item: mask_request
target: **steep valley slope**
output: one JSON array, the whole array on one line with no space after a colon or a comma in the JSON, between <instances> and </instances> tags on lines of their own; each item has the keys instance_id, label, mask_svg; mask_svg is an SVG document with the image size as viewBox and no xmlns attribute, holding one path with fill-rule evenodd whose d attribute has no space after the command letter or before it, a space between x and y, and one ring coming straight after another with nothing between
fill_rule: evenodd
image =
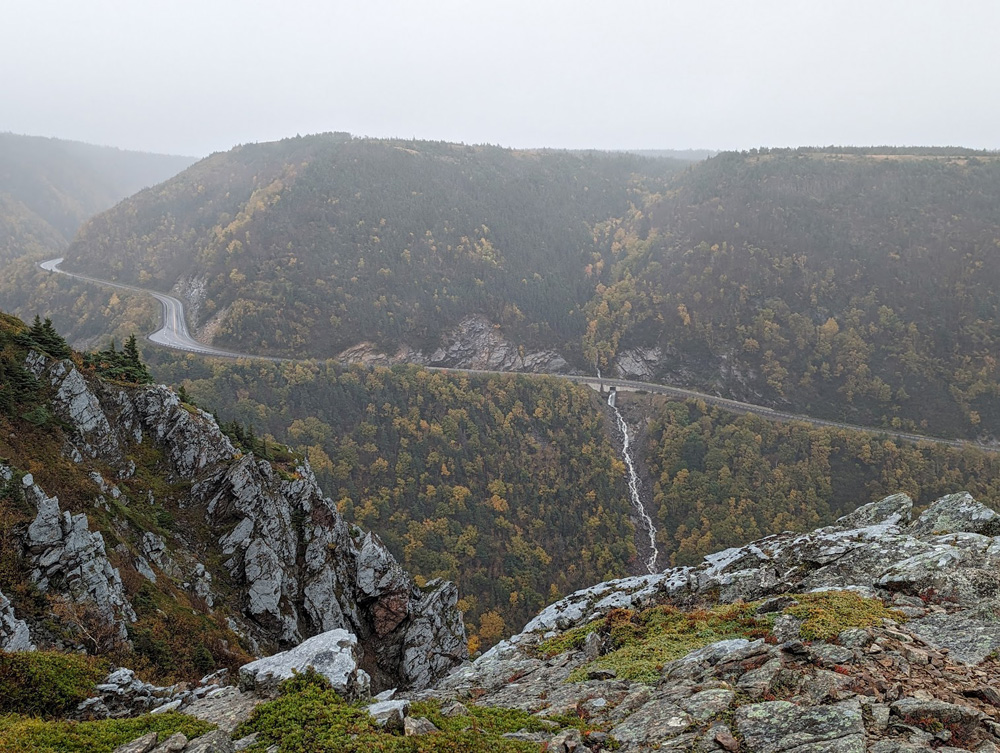
<instances>
[{"instance_id":1,"label":"steep valley slope","mask_svg":"<svg viewBox=\"0 0 1000 753\"><path fill-rule=\"evenodd\" d=\"M279 364L204 358L150 350L152 371L158 380L183 387L188 398L272 444L286 444L308 458L320 484L348 521L377 532L405 568L426 578L443 577L459 584L468 633L482 649L526 623L542 605L596 581L644 572L638 559L620 448L605 401L588 387L542 376L449 374L416 367L346 367L333 360ZM922 506L955 488L966 489L989 504L1000 497L1000 455L966 447L904 442L880 435L734 414L693 399L685 402L622 392L617 400L639 441L644 505L654 518L662 564L693 564L712 551L785 530L806 531L832 522L863 500L903 490Z\"/></svg>"},{"instance_id":2,"label":"steep valley slope","mask_svg":"<svg viewBox=\"0 0 1000 753\"><path fill-rule=\"evenodd\" d=\"M1000 161L995 154L958 149L781 149L721 154L679 170L674 163L617 155L517 151L428 142L381 141L328 134L239 148L204 160L162 186L141 193L91 222L67 252L66 268L176 292L190 302L194 326L207 341L244 352L332 358L384 365L401 362L545 372L594 370L684 386L832 419L989 440L997 423L998 292L995 247L1000 234ZM75 315L91 323L107 316L135 324L149 312L104 290L91 303L72 297ZM68 281L48 281L42 300L62 295L57 323L67 329L79 326L66 309Z\"/></svg>"},{"instance_id":3,"label":"steep valley slope","mask_svg":"<svg viewBox=\"0 0 1000 753\"><path fill-rule=\"evenodd\" d=\"M114 210L94 219L66 253L65 268L106 279L178 290L191 301L194 326L211 325L216 345L243 352L330 357L367 341L391 355L404 346L431 354L444 344L444 334L472 314L502 328L513 342L529 350L570 346L563 358L579 361L578 344L584 328L582 309L593 288L582 272L603 241L593 228L621 215L645 192L658 187L681 163L619 154L519 151L486 146L354 138L346 134L325 134L244 146L206 159L161 186L138 194Z\"/></svg>"},{"instance_id":4,"label":"steep valley slope","mask_svg":"<svg viewBox=\"0 0 1000 753\"><path fill-rule=\"evenodd\" d=\"M830 148L723 153L680 175L669 191L632 213L619 230L620 244L602 258L606 276L589 305L585 352L621 372L640 378L695 385L757 403L789 406L796 412L868 425L908 426L950 436L993 436L999 418L997 352L1000 335L1000 298L993 281L1000 279L1000 157L958 149L858 150Z\"/></svg>"},{"instance_id":5,"label":"steep valley slope","mask_svg":"<svg viewBox=\"0 0 1000 753\"><path fill-rule=\"evenodd\" d=\"M375 536L347 523L318 487L307 461L285 450L271 462L233 446L210 415L183 403L168 388L101 378L102 363L49 356L59 342L33 340L30 329L5 314L0 322L0 507L3 532L0 556L0 585L4 604L31 628L31 639L39 645L107 655L164 679L190 679L218 667L237 667L248 655L294 645L319 632L345 627L358 637L361 664L375 686L425 686L466 654L466 639L454 584L436 580L417 586Z\"/></svg>"}]
</instances>

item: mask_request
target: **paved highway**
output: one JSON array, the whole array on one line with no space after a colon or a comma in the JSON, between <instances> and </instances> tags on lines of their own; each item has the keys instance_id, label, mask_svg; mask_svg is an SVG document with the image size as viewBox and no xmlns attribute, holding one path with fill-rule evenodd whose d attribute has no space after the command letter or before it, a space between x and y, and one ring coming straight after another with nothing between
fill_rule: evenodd
<instances>
[{"instance_id":1,"label":"paved highway","mask_svg":"<svg viewBox=\"0 0 1000 753\"><path fill-rule=\"evenodd\" d=\"M740 414L752 413L771 420L799 422L818 427L830 427L879 435L910 442L931 442L957 448L972 448L993 453L1000 452L1000 446L962 440L943 438L834 421L780 411L764 406L728 399L677 387L644 382L577 375L544 375L590 385L595 388L605 387L631 391L641 391L683 399L696 399ZM150 341L169 348L212 356L285 362L293 359L264 356L228 351L203 344L191 337L186 326L183 302L171 296L146 289L68 272L58 268L62 257L41 263L42 269L93 283L151 295L161 302L163 313L163 327L147 337ZM474 375L492 375L513 373L484 370L452 368L426 367L433 370Z\"/></svg>"},{"instance_id":2,"label":"paved highway","mask_svg":"<svg viewBox=\"0 0 1000 753\"><path fill-rule=\"evenodd\" d=\"M253 358L274 361L286 360L272 357L254 356L228 351L203 344L191 337L186 324L183 302L174 297L147 289L99 279L66 271L58 268L64 258L58 258L43 262L39 265L43 270L59 273L77 279L97 284L150 295L161 303L163 326L147 337L152 342L173 349L213 356L236 358Z\"/></svg>"}]
</instances>

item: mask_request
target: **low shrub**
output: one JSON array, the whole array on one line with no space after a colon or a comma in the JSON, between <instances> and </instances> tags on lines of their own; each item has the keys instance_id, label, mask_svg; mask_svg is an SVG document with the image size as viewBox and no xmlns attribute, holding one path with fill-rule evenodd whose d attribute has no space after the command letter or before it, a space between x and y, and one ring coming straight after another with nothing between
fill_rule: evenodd
<instances>
[{"instance_id":1,"label":"low shrub","mask_svg":"<svg viewBox=\"0 0 1000 753\"><path fill-rule=\"evenodd\" d=\"M105 720L90 722L50 721L13 714L0 717L0 753L111 753L115 748L152 732L157 732L160 743L174 733L181 732L190 739L204 734L214 729L214 725L176 712L162 713L129 719Z\"/></svg>"},{"instance_id":2,"label":"low shrub","mask_svg":"<svg viewBox=\"0 0 1000 753\"><path fill-rule=\"evenodd\" d=\"M901 612L888 609L879 599L867 598L851 591L827 591L814 593L796 594L795 598L799 603L784 610L785 613L804 621L801 630L801 637L806 640L831 640L844 630L850 628L866 628L880 625L885 618L903 621L907 618Z\"/></svg>"},{"instance_id":3,"label":"low shrub","mask_svg":"<svg viewBox=\"0 0 1000 753\"><path fill-rule=\"evenodd\" d=\"M639 612L625 609L615 609L610 611L598 628L605 636L605 643L611 650L604 656L573 672L568 679L572 681L584 680L590 668L613 669L620 678L653 684L658 679L665 664L692 651L717 641L733 638L764 638L773 624L773 615L754 615L755 604L736 603L686 611L670 606L657 606Z\"/></svg>"},{"instance_id":4,"label":"low shrub","mask_svg":"<svg viewBox=\"0 0 1000 753\"><path fill-rule=\"evenodd\" d=\"M257 707L249 719L236 732L237 737L258 731L258 747L262 750L272 744L278 744L280 753L538 753L539 745L504 739L502 734L523 729L537 730L545 725L537 718L515 710L471 707L469 716L446 718L440 714L440 705L435 702L413 703L410 715L426 717L439 728L440 732L416 737L406 737L379 729L362 704L349 704L339 697L323 678L309 671L283 683L280 698Z\"/></svg>"},{"instance_id":5,"label":"low shrub","mask_svg":"<svg viewBox=\"0 0 1000 753\"><path fill-rule=\"evenodd\" d=\"M94 686L105 676L108 668L103 661L87 656L44 651L31 652L0 653L0 713L13 713L37 716L56 716L64 714L75 708L79 703L92 695Z\"/></svg>"}]
</instances>

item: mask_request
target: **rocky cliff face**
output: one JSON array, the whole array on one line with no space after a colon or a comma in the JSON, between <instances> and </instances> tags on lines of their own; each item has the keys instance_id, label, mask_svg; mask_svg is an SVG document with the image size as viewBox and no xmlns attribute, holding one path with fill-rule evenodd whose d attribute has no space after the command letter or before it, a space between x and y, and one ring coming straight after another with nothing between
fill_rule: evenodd
<instances>
[{"instance_id":1,"label":"rocky cliff face","mask_svg":"<svg viewBox=\"0 0 1000 753\"><path fill-rule=\"evenodd\" d=\"M428 354L404 344L393 356L382 352L370 343L360 343L340 353L337 358L344 363L360 363L370 366L389 366L400 363L409 363L437 367L532 373L574 373L569 364L558 352L552 350L528 351L507 339L501 333L487 318L481 315L472 315L465 318L454 328L443 336L440 346Z\"/></svg>"},{"instance_id":2,"label":"rocky cliff face","mask_svg":"<svg viewBox=\"0 0 1000 753\"><path fill-rule=\"evenodd\" d=\"M939 499L911 523L912 501L902 493L862 507L833 525L807 534L781 534L706 557L702 565L604 583L576 593L546 608L519 634L448 676L429 694L446 700L476 698L478 703L550 714L582 715L597 732L570 742L551 740L545 734L523 735L558 751L603 750L609 734L627 751L851 752L1000 750L1000 696L993 686L1000 664L1000 516L962 492Z\"/></svg>"},{"instance_id":3,"label":"rocky cliff face","mask_svg":"<svg viewBox=\"0 0 1000 753\"><path fill-rule=\"evenodd\" d=\"M43 591L55 591L76 602L92 602L106 622L116 625L121 639L127 638L126 623L135 622L136 616L126 596L119 570L112 565L108 558L103 537L100 532L91 531L87 515L61 511L58 498L47 496L28 474L22 481L27 499L37 510L37 516L27 529L26 546L29 562L33 567L30 578Z\"/></svg>"},{"instance_id":4,"label":"rocky cliff face","mask_svg":"<svg viewBox=\"0 0 1000 753\"><path fill-rule=\"evenodd\" d=\"M1000 667L996 654L1000 644L1000 516L962 492L939 499L913 521L911 499L900 493L860 508L831 526L805 534L785 533L711 555L701 565L603 583L578 592L546 608L519 634L447 675L432 688L394 696L388 691L366 710L389 733L447 736L427 720L406 716L419 700L438 700L442 719L469 716L471 705L512 709L535 716L529 725L503 736L549 753L646 752L657 751L767 753L997 753L1000 749L1000 695L994 686ZM292 670L313 666L346 698L364 697L367 678L355 659L355 636L334 629L284 654L243 666L240 681L245 691L197 691L173 702L185 713L213 719L241 719ZM399 572L376 554L377 540L366 536L358 586L368 594L398 582ZM381 614L392 625L400 609Z\"/></svg>"},{"instance_id":5,"label":"rocky cliff face","mask_svg":"<svg viewBox=\"0 0 1000 753\"><path fill-rule=\"evenodd\" d=\"M292 647L310 636L341 627L357 637L359 661L376 686L424 687L465 656L465 636L454 585L437 581L420 589L375 536L348 526L329 499L323 496L306 462L279 467L255 456L239 453L209 414L181 404L176 395L164 387L125 387L85 377L70 361L53 361L33 351L26 364L35 376L52 387L52 410L71 427L63 452L91 471L89 476L101 493L92 501L97 509L111 510L112 504L136 505L115 485L137 473L136 457L156 457L156 470L175 495L190 527L167 536L117 524L115 553L151 582L163 578L199 596L208 606L225 604L231 613L230 626L259 649ZM128 624L136 619L117 568L111 564L102 532L93 529L87 514L63 511L57 498L46 494L29 475L23 478L25 497L38 513L24 534L25 555L32 568L31 577L40 589L93 605L125 638ZM23 631L3 611L3 635L6 642L23 640ZM147 502L157 502L151 487Z\"/></svg>"},{"instance_id":6,"label":"rocky cliff face","mask_svg":"<svg viewBox=\"0 0 1000 753\"><path fill-rule=\"evenodd\" d=\"M36 649L30 638L29 629L25 621L17 618L9 600L0 591L0 651L30 651Z\"/></svg>"}]
</instances>

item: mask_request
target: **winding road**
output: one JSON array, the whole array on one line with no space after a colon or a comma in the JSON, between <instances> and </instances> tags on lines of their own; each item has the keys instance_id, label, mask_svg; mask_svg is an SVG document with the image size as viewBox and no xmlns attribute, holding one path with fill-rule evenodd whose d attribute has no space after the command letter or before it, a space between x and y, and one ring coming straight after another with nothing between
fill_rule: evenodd
<instances>
[{"instance_id":1,"label":"winding road","mask_svg":"<svg viewBox=\"0 0 1000 753\"><path fill-rule=\"evenodd\" d=\"M753 413L769 420L804 423L816 427L829 427L861 432L914 443L927 442L958 448L969 448L994 453L1000 452L1000 446L963 440L944 438L834 421L781 411L765 406L728 399L678 387L637 381L562 374L543 374L548 377L559 378L588 385L598 390L614 386L617 390L645 392L683 399L695 399L740 414ZM172 296L138 287L99 279L59 269L63 257L39 263L42 269L92 283L150 295L162 304L163 326L147 337L151 342L168 348L211 356L283 362L289 362L293 359L234 352L212 347L199 342L190 336L186 323L183 302ZM490 375L522 373L445 367L424 367L432 370L473 375Z\"/></svg>"},{"instance_id":2,"label":"winding road","mask_svg":"<svg viewBox=\"0 0 1000 753\"><path fill-rule=\"evenodd\" d=\"M83 281L149 295L161 303L163 324L160 329L149 335L147 339L152 342L172 349L219 357L240 358L253 358L258 360L279 361L290 360L265 356L255 356L224 350L203 344L191 337L187 328L183 302L175 297L143 288L99 279L66 271L59 268L64 258L57 258L40 263L39 266L46 271L59 273Z\"/></svg>"}]
</instances>

